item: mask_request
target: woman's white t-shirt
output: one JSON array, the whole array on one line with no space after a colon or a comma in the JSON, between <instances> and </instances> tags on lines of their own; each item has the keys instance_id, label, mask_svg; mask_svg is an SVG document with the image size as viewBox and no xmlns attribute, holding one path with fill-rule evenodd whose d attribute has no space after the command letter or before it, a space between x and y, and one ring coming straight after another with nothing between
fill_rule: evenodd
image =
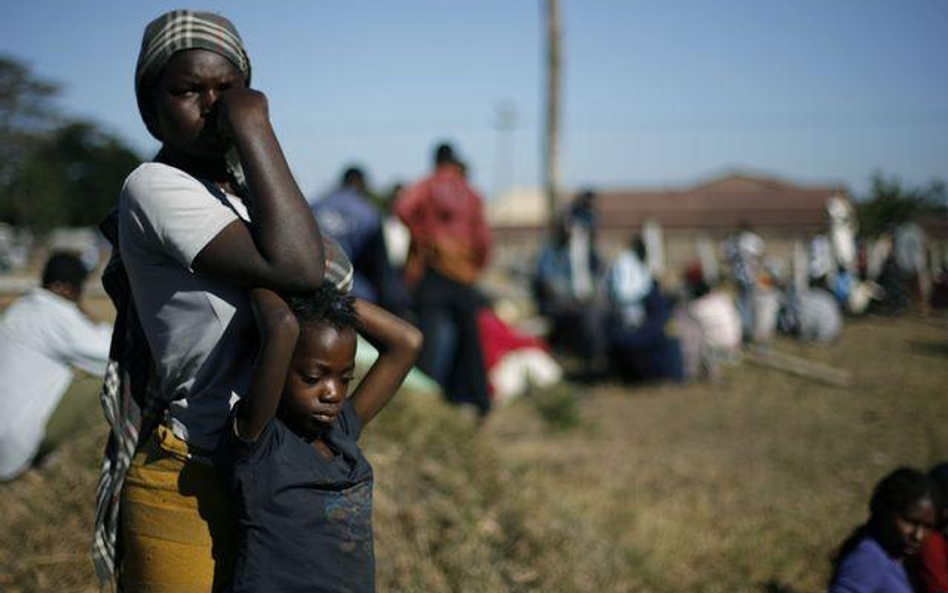
<instances>
[{"instance_id":1,"label":"woman's white t-shirt","mask_svg":"<svg viewBox=\"0 0 948 593\"><path fill-rule=\"evenodd\" d=\"M225 227L236 220L250 221L247 208L238 197L224 193L210 182L203 182L174 167L154 162L140 165L126 180L119 201L119 244L138 314L156 364L157 386L163 399L170 401L168 420L174 433L191 444L206 449L213 449L233 403L245 393L249 380L256 343L252 313L246 291L199 276L191 268L194 258Z\"/></svg>"}]
</instances>

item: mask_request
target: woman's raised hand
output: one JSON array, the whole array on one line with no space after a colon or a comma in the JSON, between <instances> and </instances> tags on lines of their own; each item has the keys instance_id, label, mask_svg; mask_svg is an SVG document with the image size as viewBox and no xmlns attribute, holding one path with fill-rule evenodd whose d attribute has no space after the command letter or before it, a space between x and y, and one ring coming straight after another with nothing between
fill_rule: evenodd
<instances>
[{"instance_id":1,"label":"woman's raised hand","mask_svg":"<svg viewBox=\"0 0 948 593\"><path fill-rule=\"evenodd\" d=\"M268 99L261 91L244 87L230 88L222 93L216 104L218 130L223 137L233 139L242 134L253 130L255 126L265 125L269 123Z\"/></svg>"}]
</instances>

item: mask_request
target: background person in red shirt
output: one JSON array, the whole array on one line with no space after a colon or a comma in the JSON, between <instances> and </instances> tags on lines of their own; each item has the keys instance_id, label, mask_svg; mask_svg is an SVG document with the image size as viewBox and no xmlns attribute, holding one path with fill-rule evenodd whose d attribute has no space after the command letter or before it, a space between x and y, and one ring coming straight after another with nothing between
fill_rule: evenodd
<instances>
[{"instance_id":1,"label":"background person in red shirt","mask_svg":"<svg viewBox=\"0 0 948 593\"><path fill-rule=\"evenodd\" d=\"M448 399L453 403L473 405L483 416L490 408L484 359L480 346L476 314L484 302L474 286L489 259L490 239L481 197L466 181L463 170L450 144L441 144L435 149L433 174L405 190L394 205L395 212L408 228L411 236L411 246L405 274L407 282L413 291L418 324L425 336L425 343L417 365L441 384Z\"/></svg>"},{"instance_id":2,"label":"background person in red shirt","mask_svg":"<svg viewBox=\"0 0 948 593\"><path fill-rule=\"evenodd\" d=\"M916 588L919 593L948 593L948 538L946 534L948 530L948 463L943 463L936 466L931 470L929 475L935 486L937 518L937 527L922 543L919 552L913 560L912 569L915 580Z\"/></svg>"}]
</instances>

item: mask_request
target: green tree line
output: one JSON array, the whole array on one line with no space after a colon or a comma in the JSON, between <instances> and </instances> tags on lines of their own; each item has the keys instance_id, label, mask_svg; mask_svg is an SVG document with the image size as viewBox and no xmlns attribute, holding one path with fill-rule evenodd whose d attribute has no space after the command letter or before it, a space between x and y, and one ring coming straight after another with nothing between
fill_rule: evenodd
<instances>
[{"instance_id":1,"label":"green tree line","mask_svg":"<svg viewBox=\"0 0 948 593\"><path fill-rule=\"evenodd\" d=\"M878 172L873 175L869 192L857 205L861 234L868 236L876 236L896 225L909 221L919 221L929 218L948 218L948 194L944 180L934 179L925 185L914 187L906 187L897 179Z\"/></svg>"},{"instance_id":2,"label":"green tree line","mask_svg":"<svg viewBox=\"0 0 948 593\"><path fill-rule=\"evenodd\" d=\"M118 137L104 130L96 123L68 117L57 108L55 100L60 93L59 84L38 78L21 60L0 54L0 221L41 233L58 226L87 226L99 223L114 205L123 180L141 161L140 157Z\"/></svg>"}]
</instances>

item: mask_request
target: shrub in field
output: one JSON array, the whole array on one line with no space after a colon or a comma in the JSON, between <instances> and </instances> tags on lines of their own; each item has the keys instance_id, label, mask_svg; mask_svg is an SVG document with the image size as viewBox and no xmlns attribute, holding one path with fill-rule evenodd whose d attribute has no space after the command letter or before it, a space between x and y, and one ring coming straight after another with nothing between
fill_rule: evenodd
<instances>
[{"instance_id":1,"label":"shrub in field","mask_svg":"<svg viewBox=\"0 0 948 593\"><path fill-rule=\"evenodd\" d=\"M557 430L565 430L574 428L581 424L581 418L577 398L572 387L564 383L538 394L534 398L534 406L541 418L550 429Z\"/></svg>"}]
</instances>

